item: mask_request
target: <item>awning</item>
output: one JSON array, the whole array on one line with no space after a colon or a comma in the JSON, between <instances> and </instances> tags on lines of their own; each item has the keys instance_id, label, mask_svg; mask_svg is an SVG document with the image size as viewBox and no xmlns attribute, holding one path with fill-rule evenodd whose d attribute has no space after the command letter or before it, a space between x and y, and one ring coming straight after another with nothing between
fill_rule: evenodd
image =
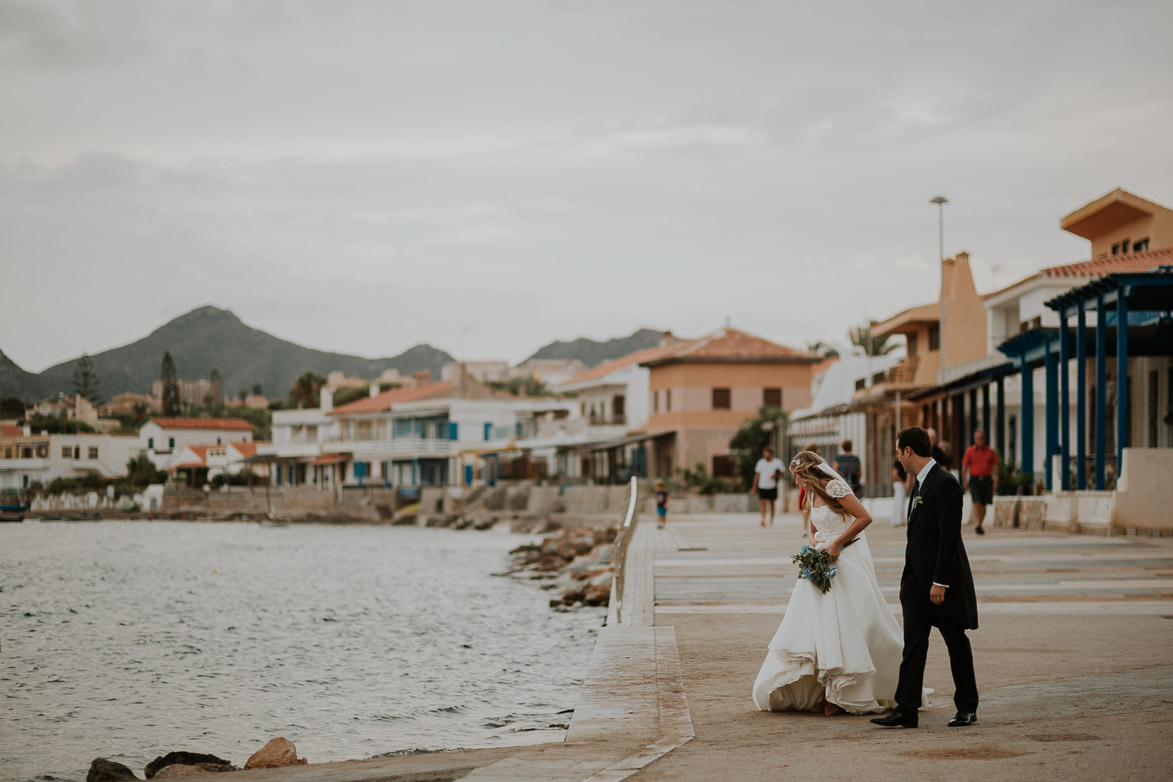
<instances>
[{"instance_id":1,"label":"awning","mask_svg":"<svg viewBox=\"0 0 1173 782\"><path fill-rule=\"evenodd\" d=\"M631 444L675 436L676 430L669 430L655 433L648 433L630 436L616 440L599 443L585 448L585 450L594 451L607 450Z\"/></svg>"},{"instance_id":2,"label":"awning","mask_svg":"<svg viewBox=\"0 0 1173 782\"><path fill-rule=\"evenodd\" d=\"M346 462L350 458L349 454L330 454L320 456L309 463L313 466L320 466L337 464Z\"/></svg>"}]
</instances>

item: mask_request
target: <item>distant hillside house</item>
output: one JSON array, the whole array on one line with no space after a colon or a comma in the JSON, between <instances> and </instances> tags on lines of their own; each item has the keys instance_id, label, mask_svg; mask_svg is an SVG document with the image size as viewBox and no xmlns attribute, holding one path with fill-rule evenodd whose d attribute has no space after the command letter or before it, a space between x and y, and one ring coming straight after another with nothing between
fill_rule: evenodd
<instances>
[{"instance_id":1,"label":"distant hillside house","mask_svg":"<svg viewBox=\"0 0 1173 782\"><path fill-rule=\"evenodd\" d=\"M209 418L197 419L156 417L151 419L139 429L139 444L159 469L166 469L177 452L194 445L220 445L230 442L251 442L253 438L253 427L247 420L240 418Z\"/></svg>"},{"instance_id":2,"label":"distant hillside house","mask_svg":"<svg viewBox=\"0 0 1173 782\"><path fill-rule=\"evenodd\" d=\"M201 379L192 381L186 380L178 380L179 395L182 406L201 407L205 406L205 400L212 392L211 380ZM152 396L157 400L161 400L163 396L163 380L154 380L152 387Z\"/></svg>"}]
</instances>

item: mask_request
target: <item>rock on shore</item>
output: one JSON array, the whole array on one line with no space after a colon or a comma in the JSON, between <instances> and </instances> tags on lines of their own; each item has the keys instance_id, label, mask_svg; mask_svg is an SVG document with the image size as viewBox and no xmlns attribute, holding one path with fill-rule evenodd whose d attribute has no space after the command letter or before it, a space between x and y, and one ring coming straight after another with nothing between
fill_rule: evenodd
<instances>
[{"instance_id":1,"label":"rock on shore","mask_svg":"<svg viewBox=\"0 0 1173 782\"><path fill-rule=\"evenodd\" d=\"M235 772L241 770L230 762L211 754L177 751L156 758L145 766L144 773L146 779L163 779L217 773ZM295 745L287 739L280 737L271 740L251 756L245 764L244 769L276 768L308 764L307 758L298 758ZM85 782L126 782L139 779L129 767L103 758L97 758L92 763Z\"/></svg>"},{"instance_id":2,"label":"rock on shore","mask_svg":"<svg viewBox=\"0 0 1173 782\"><path fill-rule=\"evenodd\" d=\"M543 588L554 590L558 595L550 600L550 606L560 608L581 605L597 606L606 605L610 597L612 574L612 545L617 533L615 528L598 529L570 528L544 539L539 543L520 546L512 551L513 566L508 575L544 581Z\"/></svg>"}]
</instances>

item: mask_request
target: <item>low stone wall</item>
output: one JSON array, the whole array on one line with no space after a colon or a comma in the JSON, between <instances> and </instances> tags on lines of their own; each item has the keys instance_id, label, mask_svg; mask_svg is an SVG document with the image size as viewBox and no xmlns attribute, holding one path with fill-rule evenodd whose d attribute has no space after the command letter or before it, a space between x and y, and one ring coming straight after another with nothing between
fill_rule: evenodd
<instances>
[{"instance_id":1,"label":"low stone wall","mask_svg":"<svg viewBox=\"0 0 1173 782\"><path fill-rule=\"evenodd\" d=\"M1045 523L1046 528L1081 533L1107 534L1110 527L1113 511L1115 496L1114 492L1106 491L1083 491L1065 492L1059 491L1047 495Z\"/></svg>"},{"instance_id":2,"label":"low stone wall","mask_svg":"<svg viewBox=\"0 0 1173 782\"><path fill-rule=\"evenodd\" d=\"M1173 534L1173 448L1125 448L1123 452L1122 472L1117 486L1115 503L1111 518L1111 526L1114 530L1138 534Z\"/></svg>"}]
</instances>

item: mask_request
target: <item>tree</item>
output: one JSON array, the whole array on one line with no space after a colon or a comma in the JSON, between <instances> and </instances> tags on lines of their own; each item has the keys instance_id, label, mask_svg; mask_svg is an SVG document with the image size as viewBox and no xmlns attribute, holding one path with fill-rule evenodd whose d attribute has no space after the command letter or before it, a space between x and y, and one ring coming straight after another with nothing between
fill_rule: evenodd
<instances>
[{"instance_id":1,"label":"tree","mask_svg":"<svg viewBox=\"0 0 1173 782\"><path fill-rule=\"evenodd\" d=\"M162 412L164 416L172 417L180 415L182 411L179 386L174 361L169 351L165 351L161 367L162 395Z\"/></svg>"},{"instance_id":2,"label":"tree","mask_svg":"<svg viewBox=\"0 0 1173 782\"><path fill-rule=\"evenodd\" d=\"M77 396L85 398L96 407L101 405L103 401L100 390L100 382L92 361L87 353L83 353L75 367L72 378L72 384Z\"/></svg>"},{"instance_id":3,"label":"tree","mask_svg":"<svg viewBox=\"0 0 1173 782\"><path fill-rule=\"evenodd\" d=\"M810 352L815 353L825 358L839 358L839 351L832 345L821 340L819 341L808 342L807 349Z\"/></svg>"},{"instance_id":4,"label":"tree","mask_svg":"<svg viewBox=\"0 0 1173 782\"><path fill-rule=\"evenodd\" d=\"M25 415L26 409L24 402L19 397L8 396L0 400L0 418L22 419Z\"/></svg>"},{"instance_id":5,"label":"tree","mask_svg":"<svg viewBox=\"0 0 1173 782\"><path fill-rule=\"evenodd\" d=\"M223 410L223 397L221 376L218 368L213 368L210 374L210 394L212 398L209 408L209 412L214 416L219 416Z\"/></svg>"},{"instance_id":6,"label":"tree","mask_svg":"<svg viewBox=\"0 0 1173 782\"><path fill-rule=\"evenodd\" d=\"M288 394L290 406L298 408L313 408L318 406L320 390L327 378L307 369L295 380Z\"/></svg>"},{"instance_id":7,"label":"tree","mask_svg":"<svg viewBox=\"0 0 1173 782\"><path fill-rule=\"evenodd\" d=\"M247 389L242 388L238 390L237 395L240 404L243 405L247 399L248 393Z\"/></svg>"},{"instance_id":8,"label":"tree","mask_svg":"<svg viewBox=\"0 0 1173 782\"><path fill-rule=\"evenodd\" d=\"M263 395L263 389L261 383L255 383L252 388L252 394L259 395Z\"/></svg>"},{"instance_id":9,"label":"tree","mask_svg":"<svg viewBox=\"0 0 1173 782\"><path fill-rule=\"evenodd\" d=\"M762 406L756 417L747 420L730 441L730 449L737 455L740 477L745 487L750 486L755 472L754 468L765 447L771 444L771 434L763 425L770 422L774 427L784 426L787 415L781 408Z\"/></svg>"},{"instance_id":10,"label":"tree","mask_svg":"<svg viewBox=\"0 0 1173 782\"><path fill-rule=\"evenodd\" d=\"M144 487L153 483L163 483L166 478L166 473L157 469L154 464L145 453L141 453L127 462L127 482L133 486Z\"/></svg>"},{"instance_id":11,"label":"tree","mask_svg":"<svg viewBox=\"0 0 1173 782\"><path fill-rule=\"evenodd\" d=\"M871 336L871 326L857 326L848 329L848 336L852 345L864 348L865 352L873 356L885 355L897 349L897 344L888 342L890 335L886 335L878 337ZM868 350L870 336L870 351Z\"/></svg>"}]
</instances>

